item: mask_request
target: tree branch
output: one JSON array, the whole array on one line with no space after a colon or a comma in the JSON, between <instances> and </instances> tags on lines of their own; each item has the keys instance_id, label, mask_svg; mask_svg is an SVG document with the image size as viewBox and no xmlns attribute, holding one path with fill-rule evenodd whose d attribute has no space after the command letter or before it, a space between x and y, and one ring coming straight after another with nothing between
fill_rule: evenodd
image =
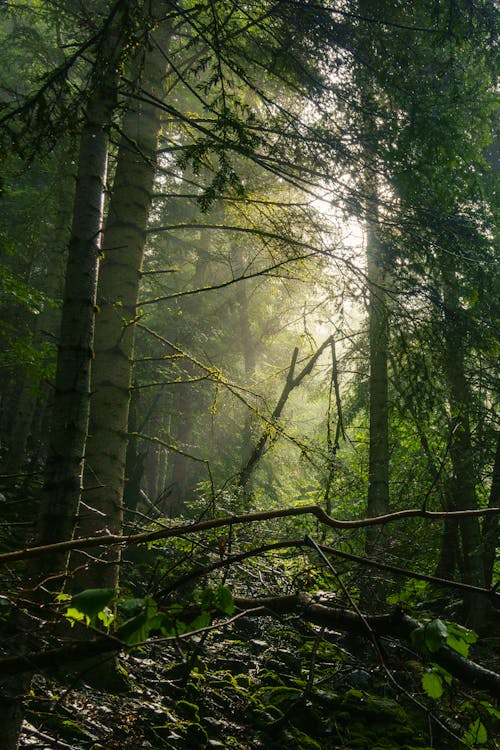
<instances>
[{"instance_id":1,"label":"tree branch","mask_svg":"<svg viewBox=\"0 0 500 750\"><path fill-rule=\"evenodd\" d=\"M398 608L389 614L372 616L368 615L359 616L356 612L338 607L329 606L316 600L306 592L293 595L257 598L235 598L235 606L249 617L293 615L305 621L333 630L339 630L367 637L367 624L375 635L399 638L408 641L413 631L422 626ZM0 660L0 676L12 675L66 664L72 661L86 660L90 657L125 649L127 645L113 637L104 635L91 642L85 641L42 652L33 652ZM488 691L493 697L500 698L500 675L462 656L445 645L432 655L432 661L443 667L455 677L473 688ZM161 638L162 642L169 640L175 641L177 636ZM193 615L193 608L189 607L189 617Z\"/></svg>"},{"instance_id":2,"label":"tree branch","mask_svg":"<svg viewBox=\"0 0 500 750\"><path fill-rule=\"evenodd\" d=\"M385 524L404 519L418 517L432 521L446 519L457 519L469 517L496 515L500 514L500 508L475 509L449 512L445 511L429 511L422 509L409 509L370 518L351 520L342 520L331 517L319 505L306 505L295 507L265 511L261 511L206 520L201 522L184 524L157 530L128 535L112 534L73 539L48 545L42 545L6 553L0 554L0 566L21 560L36 558L42 555L65 551L115 545L130 546L191 534L218 528L281 518L311 515L317 518L320 523L333 528L342 529L352 529Z\"/></svg>"}]
</instances>

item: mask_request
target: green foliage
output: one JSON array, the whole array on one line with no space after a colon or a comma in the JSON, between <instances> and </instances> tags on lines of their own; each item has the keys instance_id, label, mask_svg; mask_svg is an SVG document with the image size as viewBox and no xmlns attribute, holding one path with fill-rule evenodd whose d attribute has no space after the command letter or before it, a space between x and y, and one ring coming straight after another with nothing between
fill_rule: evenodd
<instances>
[{"instance_id":1,"label":"green foliage","mask_svg":"<svg viewBox=\"0 0 500 750\"><path fill-rule=\"evenodd\" d=\"M422 678L422 686L425 691L429 697L435 699L439 699L443 695L444 689L443 682L439 674L432 670L425 673Z\"/></svg>"},{"instance_id":2,"label":"green foliage","mask_svg":"<svg viewBox=\"0 0 500 750\"><path fill-rule=\"evenodd\" d=\"M427 654L432 654L439 650L446 642L448 631L445 623L439 619L435 619L423 626L415 630L411 634L411 641L413 646L422 653Z\"/></svg>"},{"instance_id":3,"label":"green foliage","mask_svg":"<svg viewBox=\"0 0 500 750\"><path fill-rule=\"evenodd\" d=\"M81 621L88 625L96 626L99 621L105 628L109 628L114 619L110 606L117 596L117 590L112 588L87 589L72 596L65 594L59 594L57 598L59 602L69 602L69 605L65 613L65 617L72 623Z\"/></svg>"},{"instance_id":4,"label":"green foliage","mask_svg":"<svg viewBox=\"0 0 500 750\"><path fill-rule=\"evenodd\" d=\"M464 742L471 747L475 747L486 744L488 738L488 734L486 728L479 718L470 723L464 738Z\"/></svg>"},{"instance_id":5,"label":"green foliage","mask_svg":"<svg viewBox=\"0 0 500 750\"><path fill-rule=\"evenodd\" d=\"M232 593L228 587L222 585L215 588L208 587L202 590L195 591L194 595L195 599L200 605L203 612L210 613L221 612L228 615L232 615L235 610Z\"/></svg>"},{"instance_id":6,"label":"green foliage","mask_svg":"<svg viewBox=\"0 0 500 750\"><path fill-rule=\"evenodd\" d=\"M461 655L467 658L469 654L470 646L478 641L478 637L475 632L456 623L446 622L447 632L446 645L456 651Z\"/></svg>"}]
</instances>

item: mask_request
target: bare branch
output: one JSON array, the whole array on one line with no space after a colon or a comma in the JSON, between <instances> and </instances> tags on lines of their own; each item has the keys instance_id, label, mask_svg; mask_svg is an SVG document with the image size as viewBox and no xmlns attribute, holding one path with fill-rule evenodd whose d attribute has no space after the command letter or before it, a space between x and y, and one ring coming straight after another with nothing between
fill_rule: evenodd
<instances>
[{"instance_id":1,"label":"bare branch","mask_svg":"<svg viewBox=\"0 0 500 750\"><path fill-rule=\"evenodd\" d=\"M0 554L0 565L5 565L16 561L35 558L45 554L50 554L77 549L85 549L102 546L111 546L115 545L128 546L141 544L169 538L175 538L188 534L196 533L226 526L238 525L281 518L311 515L327 526L339 529L352 529L385 524L404 519L419 517L431 521L495 515L500 514L500 508L488 508L448 512L444 511L429 511L421 509L408 509L376 517L352 520L342 520L331 517L319 505L305 505L290 508L261 511L206 520L201 522L176 525L170 528L144 532L133 535L108 534L108 535L73 539L53 544L37 546L11 552Z\"/></svg>"}]
</instances>

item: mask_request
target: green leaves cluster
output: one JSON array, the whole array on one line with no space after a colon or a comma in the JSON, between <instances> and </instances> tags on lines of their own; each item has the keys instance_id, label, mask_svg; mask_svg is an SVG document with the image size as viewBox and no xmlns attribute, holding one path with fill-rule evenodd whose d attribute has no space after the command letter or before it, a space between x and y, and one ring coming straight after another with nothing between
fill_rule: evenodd
<instances>
[{"instance_id":1,"label":"green leaves cluster","mask_svg":"<svg viewBox=\"0 0 500 750\"><path fill-rule=\"evenodd\" d=\"M88 626L109 628L116 619L119 624L115 632L115 636L130 646L143 643L153 634L165 637L173 637L192 632L209 626L212 618L217 613L232 615L235 609L231 591L224 585L214 588L209 587L195 592L195 599L198 611L194 618L186 622L186 609L180 604L175 603L161 609L152 597L134 598L119 598L117 589L107 588L87 589L72 596L68 594L58 594L58 601L62 603L67 602L68 606L64 615L73 625L78 621ZM113 611L118 611L118 619Z\"/></svg>"},{"instance_id":2,"label":"green leaves cluster","mask_svg":"<svg viewBox=\"0 0 500 750\"><path fill-rule=\"evenodd\" d=\"M447 646L466 658L469 653L470 646L477 641L476 633L456 623L446 623L439 619L436 619L413 631L410 638L413 646L421 653L430 658L443 646ZM422 677L422 686L427 695L434 700L442 697L446 685L451 685L452 678L447 671L433 663L431 667Z\"/></svg>"}]
</instances>

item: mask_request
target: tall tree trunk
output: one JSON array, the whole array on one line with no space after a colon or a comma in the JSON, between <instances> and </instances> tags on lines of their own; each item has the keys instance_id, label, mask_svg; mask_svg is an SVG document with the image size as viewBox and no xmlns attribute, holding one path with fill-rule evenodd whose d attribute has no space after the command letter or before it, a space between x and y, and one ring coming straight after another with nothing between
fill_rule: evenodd
<instances>
[{"instance_id":1,"label":"tall tree trunk","mask_svg":"<svg viewBox=\"0 0 500 750\"><path fill-rule=\"evenodd\" d=\"M464 323L461 319L459 302L450 279L444 278L445 296L445 315L444 319L445 353L444 368L449 390L449 398L452 417L452 434L450 444L450 454L453 468L452 497L453 510L477 509L476 484L476 474L471 433L470 414L472 399L465 371L465 357L463 345ZM478 518L466 518L460 520L459 524L463 558L464 578L465 582L482 587L484 583L484 571L480 525ZM483 596L476 594L464 596L465 617L467 624L474 629L480 628L484 621L487 602Z\"/></svg>"},{"instance_id":2,"label":"tall tree trunk","mask_svg":"<svg viewBox=\"0 0 500 750\"><path fill-rule=\"evenodd\" d=\"M161 96L166 74L165 51L171 35L171 22L163 20L152 34L149 42L134 61L137 90L124 117L121 141L103 243L104 257L100 267L98 293L99 312L96 321L89 434L85 453L84 501L81 505L78 524L79 533L84 536L102 533L120 533L123 523L123 503L131 378L138 296L147 225L156 170L156 157L160 125L160 110L155 101ZM85 566L76 577L75 588L117 587L119 574L119 550L110 548L103 554L100 565Z\"/></svg>"},{"instance_id":3,"label":"tall tree trunk","mask_svg":"<svg viewBox=\"0 0 500 750\"><path fill-rule=\"evenodd\" d=\"M55 220L54 239L47 251L44 292L50 299L60 299L66 258L65 250L68 242L68 234L71 218L67 195L71 187L68 183L68 163L72 155L67 148L61 156L62 163L57 171L58 201L58 208ZM8 453L4 469L5 473L14 474L20 472L25 463L27 446L36 409L42 411L48 396L46 388L40 382L38 378L28 375L21 387L12 422ZM59 323L59 310L48 303L36 318L33 346L38 349L47 338L57 339ZM51 360L46 360L46 365Z\"/></svg>"},{"instance_id":4,"label":"tall tree trunk","mask_svg":"<svg viewBox=\"0 0 500 750\"><path fill-rule=\"evenodd\" d=\"M91 361L94 355L94 324L98 268L100 252L105 186L106 182L109 133L112 115L116 106L117 84L117 63L121 54L124 36L121 32L127 12L126 2L117 7L104 44L98 53L95 76L96 80L88 102L80 143L79 160L64 292L53 409L44 486L44 494L38 522L38 542L46 544L70 538L74 530L75 518L81 491L84 454L88 427ZM41 567L48 565L50 570L63 570L66 558L64 554L52 558Z\"/></svg>"},{"instance_id":5,"label":"tall tree trunk","mask_svg":"<svg viewBox=\"0 0 500 750\"><path fill-rule=\"evenodd\" d=\"M246 388L251 388L255 374L256 366L256 353L254 337L252 332L248 293L248 281L240 281L237 287L237 308L240 337L240 344L242 350ZM252 441L253 427L256 427L256 416L254 411L247 409L244 416L241 434L241 462L243 467L247 463L251 456L253 448ZM233 272L237 278L244 275L246 266L245 256L242 248L238 243L234 243L232 250L234 266ZM249 475L245 484L242 488L243 492L243 506L249 508L252 503L252 475Z\"/></svg>"},{"instance_id":6,"label":"tall tree trunk","mask_svg":"<svg viewBox=\"0 0 500 750\"><path fill-rule=\"evenodd\" d=\"M163 504L166 517L174 517L179 515L185 507L185 501L191 499L190 495L193 488L193 477L192 460L189 456L192 436L194 415L193 410L193 384L189 382L175 384L173 393L176 404L176 409L172 419L172 431L178 451L172 451L169 458L169 470L168 487ZM189 373L189 366L186 367Z\"/></svg>"},{"instance_id":7,"label":"tall tree trunk","mask_svg":"<svg viewBox=\"0 0 500 750\"><path fill-rule=\"evenodd\" d=\"M369 290L369 465L367 511L368 518L385 514L389 509L389 467L388 414L388 355L389 321L386 286L387 282L384 268L383 247L379 237L376 220L370 219L367 228L367 265ZM376 556L380 551L382 531L374 526L366 531L366 552L368 556Z\"/></svg>"},{"instance_id":8,"label":"tall tree trunk","mask_svg":"<svg viewBox=\"0 0 500 750\"><path fill-rule=\"evenodd\" d=\"M96 287L101 235L104 189L106 177L109 131L116 100L116 78L117 64L122 52L128 4L122 1L116 4L96 54L96 61L80 139L78 168L69 245L53 408L43 494L37 526L37 544L48 544L71 538L80 495L84 452L87 431ZM2 750L16 750L23 716L23 699L32 678L27 674L2 681L0 688L0 723L3 735ZM30 576L54 576L49 585L57 585L63 580L67 561L67 554L53 554L42 558L31 566ZM23 629L25 618L20 614L12 618L11 625L14 635ZM25 634L12 638L21 649Z\"/></svg>"},{"instance_id":9,"label":"tall tree trunk","mask_svg":"<svg viewBox=\"0 0 500 750\"><path fill-rule=\"evenodd\" d=\"M484 577L486 586L491 587L493 583L493 573L496 554L498 545L499 525L499 520L497 515L489 515L484 519L482 531L484 555ZM495 455L492 474L492 480L489 501L489 507L494 508L500 507L500 430L497 434Z\"/></svg>"}]
</instances>

